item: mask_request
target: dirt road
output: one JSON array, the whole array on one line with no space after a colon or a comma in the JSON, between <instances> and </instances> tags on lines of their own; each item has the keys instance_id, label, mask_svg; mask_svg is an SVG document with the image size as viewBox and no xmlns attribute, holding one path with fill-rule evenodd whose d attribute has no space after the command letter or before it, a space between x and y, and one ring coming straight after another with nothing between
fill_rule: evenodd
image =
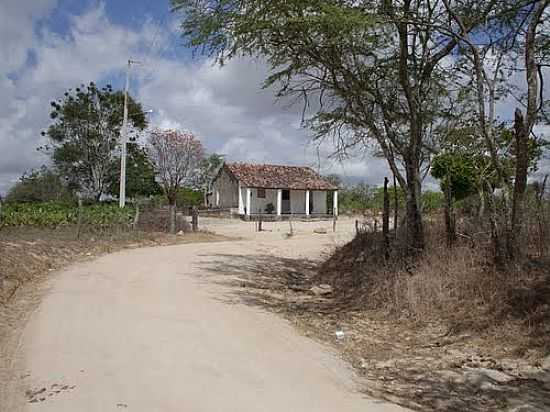
<instances>
[{"instance_id":1,"label":"dirt road","mask_svg":"<svg viewBox=\"0 0 550 412\"><path fill-rule=\"evenodd\" d=\"M172 411L176 412L313 411L367 411L372 412L399 411L404 409L367 398L357 392L352 371L328 349L297 333L288 322L257 307L244 304L227 283L223 267L238 258L273 254L291 257L316 256L335 239L327 235L310 235L284 240L280 234L271 233L265 236L230 242L183 245L125 251L73 266L53 278L39 308L32 316L23 333L20 351L20 388L1 410L18 411Z\"/></svg>"}]
</instances>

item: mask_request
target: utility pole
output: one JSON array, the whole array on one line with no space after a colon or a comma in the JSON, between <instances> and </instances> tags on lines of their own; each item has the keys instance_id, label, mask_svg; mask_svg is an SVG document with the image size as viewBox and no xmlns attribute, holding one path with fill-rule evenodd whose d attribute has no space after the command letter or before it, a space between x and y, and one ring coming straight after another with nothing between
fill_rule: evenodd
<instances>
[{"instance_id":1,"label":"utility pole","mask_svg":"<svg viewBox=\"0 0 550 412\"><path fill-rule=\"evenodd\" d=\"M124 103L123 122L121 132L121 160L120 179L119 202L119 207L124 209L126 201L126 168L127 146L127 134L128 112L128 93L129 89L130 75L131 65L139 62L129 59L127 64L126 81L124 95Z\"/></svg>"}]
</instances>

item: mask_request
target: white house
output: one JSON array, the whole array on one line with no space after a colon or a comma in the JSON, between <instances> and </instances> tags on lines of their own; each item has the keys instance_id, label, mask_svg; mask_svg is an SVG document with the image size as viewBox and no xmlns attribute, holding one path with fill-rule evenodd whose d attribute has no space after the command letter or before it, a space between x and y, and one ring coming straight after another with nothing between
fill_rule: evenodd
<instances>
[{"instance_id":1,"label":"white house","mask_svg":"<svg viewBox=\"0 0 550 412\"><path fill-rule=\"evenodd\" d=\"M212 207L229 210L234 214L238 214L246 218L267 214L280 216L287 215L322 216L338 214L338 187L308 167L285 166L260 164L230 163L225 163L213 181L210 202Z\"/></svg>"}]
</instances>

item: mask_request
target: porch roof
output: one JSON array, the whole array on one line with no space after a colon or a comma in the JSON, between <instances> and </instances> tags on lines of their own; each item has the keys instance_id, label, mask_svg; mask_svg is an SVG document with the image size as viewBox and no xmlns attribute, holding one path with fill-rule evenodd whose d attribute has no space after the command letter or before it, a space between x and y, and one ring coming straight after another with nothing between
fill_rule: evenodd
<instances>
[{"instance_id":1,"label":"porch roof","mask_svg":"<svg viewBox=\"0 0 550 412\"><path fill-rule=\"evenodd\" d=\"M227 163L223 166L244 186L257 188L276 189L311 190L337 190L338 188L328 180L317 173L309 167L262 164L234 163Z\"/></svg>"}]
</instances>

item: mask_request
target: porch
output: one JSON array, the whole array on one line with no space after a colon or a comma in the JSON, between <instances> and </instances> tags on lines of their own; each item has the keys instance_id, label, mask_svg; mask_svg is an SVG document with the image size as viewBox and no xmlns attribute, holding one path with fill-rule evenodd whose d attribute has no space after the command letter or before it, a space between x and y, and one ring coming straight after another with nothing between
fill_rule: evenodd
<instances>
[{"instance_id":1,"label":"porch","mask_svg":"<svg viewBox=\"0 0 550 412\"><path fill-rule=\"evenodd\" d=\"M243 187L239 186L238 192L239 196L238 208L239 214L250 218L254 217L267 219L280 220L289 216L295 216L309 218L322 218L338 216L338 190L306 190L284 189L271 189L265 188Z\"/></svg>"}]
</instances>

